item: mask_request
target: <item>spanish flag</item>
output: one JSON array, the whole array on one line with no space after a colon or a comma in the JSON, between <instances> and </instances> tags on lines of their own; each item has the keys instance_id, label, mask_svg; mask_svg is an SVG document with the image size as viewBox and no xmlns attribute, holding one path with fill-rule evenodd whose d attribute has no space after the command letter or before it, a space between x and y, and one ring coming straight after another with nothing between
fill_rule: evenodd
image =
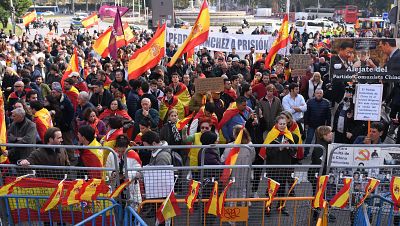
<instances>
[{"instance_id":1,"label":"spanish flag","mask_svg":"<svg viewBox=\"0 0 400 226\"><path fill-rule=\"evenodd\" d=\"M104 152L103 149L86 149L80 151L80 156L85 167L103 167L105 164L104 156ZM89 170L89 176L92 178L103 178L104 174L103 172L99 171ZM95 138L88 146L97 147L102 146Z\"/></svg>"},{"instance_id":2,"label":"spanish flag","mask_svg":"<svg viewBox=\"0 0 400 226\"><path fill-rule=\"evenodd\" d=\"M133 42L135 39L135 37L132 30L130 28L128 23L126 21L123 25L124 34L116 37L117 43L117 47L119 48L125 46L129 43Z\"/></svg>"},{"instance_id":3,"label":"spanish flag","mask_svg":"<svg viewBox=\"0 0 400 226\"><path fill-rule=\"evenodd\" d=\"M217 216L219 216L219 206L218 189L218 182L216 181L214 181L214 185L209 199L206 205L205 211L207 214L211 214Z\"/></svg>"},{"instance_id":4,"label":"spanish flag","mask_svg":"<svg viewBox=\"0 0 400 226\"><path fill-rule=\"evenodd\" d=\"M172 190L170 194L157 210L156 218L158 223L161 223L174 217L181 214L181 211L179 207L173 190Z\"/></svg>"},{"instance_id":5,"label":"spanish flag","mask_svg":"<svg viewBox=\"0 0 400 226\"><path fill-rule=\"evenodd\" d=\"M128 68L129 80L136 79L149 69L152 68L158 64L160 60L164 57L165 53L166 27L165 23L161 28L156 31L152 39L144 46L135 52L130 59L128 64Z\"/></svg>"},{"instance_id":6,"label":"spanish flag","mask_svg":"<svg viewBox=\"0 0 400 226\"><path fill-rule=\"evenodd\" d=\"M192 179L189 184L189 189L185 199L186 204L191 214L192 212L193 214L193 206L195 201L196 201L198 194L200 186L200 182L196 181Z\"/></svg>"},{"instance_id":7,"label":"spanish flag","mask_svg":"<svg viewBox=\"0 0 400 226\"><path fill-rule=\"evenodd\" d=\"M301 136L300 130L297 123L295 122L290 126L292 127L288 128L290 132L298 137L298 143L296 144L303 144L302 141L303 143ZM304 157L304 151L303 147L299 147L298 146L296 155L297 159L303 159Z\"/></svg>"},{"instance_id":8,"label":"spanish flag","mask_svg":"<svg viewBox=\"0 0 400 226\"><path fill-rule=\"evenodd\" d=\"M296 185L298 182L299 178L297 177L295 177L293 182L288 192L287 198L288 197L289 197L291 193L294 189ZM285 206L287 200L286 198L281 204L279 208L277 209L279 210L281 210L286 207Z\"/></svg>"},{"instance_id":9,"label":"spanish flag","mask_svg":"<svg viewBox=\"0 0 400 226\"><path fill-rule=\"evenodd\" d=\"M400 177L398 177L392 176L391 182L390 185L390 190L392 199L395 205L396 210L400 205Z\"/></svg>"},{"instance_id":10,"label":"spanish flag","mask_svg":"<svg viewBox=\"0 0 400 226\"><path fill-rule=\"evenodd\" d=\"M1 187L0 188L0 197L3 196L10 194L13 192L13 189L16 184L24 178L30 175L23 175L25 176L18 177L12 182L8 184L4 185Z\"/></svg>"},{"instance_id":11,"label":"spanish flag","mask_svg":"<svg viewBox=\"0 0 400 226\"><path fill-rule=\"evenodd\" d=\"M78 195L83 185L84 181L83 179L77 179L71 183L65 195L62 200L62 204L63 206L67 206L79 203L80 201Z\"/></svg>"},{"instance_id":12,"label":"spanish flag","mask_svg":"<svg viewBox=\"0 0 400 226\"><path fill-rule=\"evenodd\" d=\"M221 120L219 123L218 128L220 129L230 120L235 116L240 113L240 112L236 105L236 102L232 102L234 103L231 103L227 110L225 111Z\"/></svg>"},{"instance_id":13,"label":"spanish flag","mask_svg":"<svg viewBox=\"0 0 400 226\"><path fill-rule=\"evenodd\" d=\"M274 180L270 178L269 177L267 182L268 184L268 189L267 191L269 199L266 201L265 206L267 210L267 212L270 212L270 207L272 203L273 199L275 196L280 186L280 183L279 183Z\"/></svg>"},{"instance_id":14,"label":"spanish flag","mask_svg":"<svg viewBox=\"0 0 400 226\"><path fill-rule=\"evenodd\" d=\"M41 206L40 212L42 213L46 212L55 207L61 202L63 196L63 192L64 180L60 181L56 189L50 196L42 207Z\"/></svg>"},{"instance_id":15,"label":"spanish flag","mask_svg":"<svg viewBox=\"0 0 400 226\"><path fill-rule=\"evenodd\" d=\"M233 149L232 147L225 161L225 165L230 166L231 166L235 165L240 151L240 147L234 147ZM220 179L223 184L226 184L228 181L231 174L232 170L231 168L225 168L223 171L223 172ZM242 126L242 128L239 133L234 142L234 145L240 145L242 141L244 126Z\"/></svg>"},{"instance_id":16,"label":"spanish flag","mask_svg":"<svg viewBox=\"0 0 400 226\"><path fill-rule=\"evenodd\" d=\"M89 16L81 21L82 25L87 29L91 28L93 26L98 24L99 22L99 17L98 19L97 13L93 13L93 14Z\"/></svg>"},{"instance_id":17,"label":"spanish flag","mask_svg":"<svg viewBox=\"0 0 400 226\"><path fill-rule=\"evenodd\" d=\"M112 193L109 197L110 198L115 198L119 196L120 194L132 181L133 180L129 179L127 180L118 186Z\"/></svg>"},{"instance_id":18,"label":"spanish flag","mask_svg":"<svg viewBox=\"0 0 400 226\"><path fill-rule=\"evenodd\" d=\"M343 186L335 196L329 202L332 207L334 207L342 208L346 207L350 196L350 191L352 180L352 178L348 177L344 178L343 179Z\"/></svg>"},{"instance_id":19,"label":"spanish flag","mask_svg":"<svg viewBox=\"0 0 400 226\"><path fill-rule=\"evenodd\" d=\"M78 72L79 74L79 60L77 52L77 48L75 47L73 51L73 55L72 55L68 66L62 77L61 82L62 87L64 88L64 82L72 72Z\"/></svg>"},{"instance_id":20,"label":"spanish flag","mask_svg":"<svg viewBox=\"0 0 400 226\"><path fill-rule=\"evenodd\" d=\"M363 204L365 200L376 188L379 185L380 181L380 180L373 178L368 178L369 181L365 189L365 193L364 197L360 200L356 207L358 208L359 207Z\"/></svg>"},{"instance_id":21,"label":"spanish flag","mask_svg":"<svg viewBox=\"0 0 400 226\"><path fill-rule=\"evenodd\" d=\"M224 210L224 206L227 193L227 192L230 187L234 182L232 181L230 181L226 186L221 194L220 194L218 202L219 208L219 216L221 216L223 214Z\"/></svg>"},{"instance_id":22,"label":"spanish flag","mask_svg":"<svg viewBox=\"0 0 400 226\"><path fill-rule=\"evenodd\" d=\"M109 50L108 47L111 34L112 30L112 27L110 27L100 35L93 45L93 48L96 53L102 56L102 58L106 58L109 54Z\"/></svg>"},{"instance_id":23,"label":"spanish flag","mask_svg":"<svg viewBox=\"0 0 400 226\"><path fill-rule=\"evenodd\" d=\"M288 16L289 15L285 14L277 37L274 41L270 50L269 51L265 61L265 64L266 68L271 68L272 65L274 61L276 55L280 49L286 47L289 42L290 38L289 33L289 25Z\"/></svg>"},{"instance_id":24,"label":"spanish flag","mask_svg":"<svg viewBox=\"0 0 400 226\"><path fill-rule=\"evenodd\" d=\"M324 176L319 176L317 183L317 188L315 196L313 203L313 208L322 208L323 206L324 200L324 196L326 187L329 177L329 175L322 175Z\"/></svg>"},{"instance_id":25,"label":"spanish flag","mask_svg":"<svg viewBox=\"0 0 400 226\"><path fill-rule=\"evenodd\" d=\"M44 136L48 128L53 127L52 117L51 116L49 112L46 108L42 108L41 110L35 112L34 116L34 120L38 134L42 142L44 143Z\"/></svg>"},{"instance_id":26,"label":"spanish flag","mask_svg":"<svg viewBox=\"0 0 400 226\"><path fill-rule=\"evenodd\" d=\"M193 113L188 116L178 121L176 124L177 129L180 131L191 121L195 113L196 112L191 112Z\"/></svg>"},{"instance_id":27,"label":"spanish flag","mask_svg":"<svg viewBox=\"0 0 400 226\"><path fill-rule=\"evenodd\" d=\"M187 87L181 82L180 81L178 87L179 87L177 92L174 92L174 94L183 105L185 109L185 112L188 112L189 110L189 103L191 99L191 97ZM172 83L170 86L172 87Z\"/></svg>"},{"instance_id":28,"label":"spanish flag","mask_svg":"<svg viewBox=\"0 0 400 226\"><path fill-rule=\"evenodd\" d=\"M23 23L25 27L28 26L29 26L29 24L37 19L37 15L35 10L29 13L24 16L23 17Z\"/></svg>"},{"instance_id":29,"label":"spanish flag","mask_svg":"<svg viewBox=\"0 0 400 226\"><path fill-rule=\"evenodd\" d=\"M204 0L196 21L189 35L183 44L181 45L168 64L168 68L174 65L177 59L183 55L184 54L190 51L207 40L208 39L210 24L210 16L208 8L207 0Z\"/></svg>"},{"instance_id":30,"label":"spanish flag","mask_svg":"<svg viewBox=\"0 0 400 226\"><path fill-rule=\"evenodd\" d=\"M105 194L109 191L109 187L106 184L104 180L100 179L91 179L86 182L84 182L77 196L80 201L86 201L90 202L96 200L99 195L101 194Z\"/></svg>"},{"instance_id":31,"label":"spanish flag","mask_svg":"<svg viewBox=\"0 0 400 226\"><path fill-rule=\"evenodd\" d=\"M280 129L279 131L275 125L267 135L266 139L264 140L263 144L270 144L278 137L282 135L283 135L288 139L294 143L294 141L292 133L286 128L285 131L281 132ZM263 159L267 158L266 157L266 147L261 147L259 152L259 156Z\"/></svg>"},{"instance_id":32,"label":"spanish flag","mask_svg":"<svg viewBox=\"0 0 400 226\"><path fill-rule=\"evenodd\" d=\"M0 87L0 143L3 144L7 143L7 136L5 116L5 109L3 93ZM8 159L8 157L1 155L0 156L0 164L4 164L9 162ZM6 150L6 146L2 146L0 152Z\"/></svg>"}]
</instances>

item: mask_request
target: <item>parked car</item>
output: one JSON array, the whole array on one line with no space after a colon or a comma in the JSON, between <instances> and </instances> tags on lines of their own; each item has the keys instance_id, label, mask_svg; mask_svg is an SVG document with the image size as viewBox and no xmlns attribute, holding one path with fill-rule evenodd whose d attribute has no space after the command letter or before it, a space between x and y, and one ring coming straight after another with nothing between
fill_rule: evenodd
<instances>
[{"instance_id":1,"label":"parked car","mask_svg":"<svg viewBox=\"0 0 400 226\"><path fill-rule=\"evenodd\" d=\"M42 13L39 15L48 16L54 16L55 14L55 13L51 11L47 11Z\"/></svg>"},{"instance_id":2,"label":"parked car","mask_svg":"<svg viewBox=\"0 0 400 226\"><path fill-rule=\"evenodd\" d=\"M82 22L82 19L78 17L74 17L73 19L72 17L71 28L74 29L79 29L83 28L83 26L81 20Z\"/></svg>"},{"instance_id":3,"label":"parked car","mask_svg":"<svg viewBox=\"0 0 400 226\"><path fill-rule=\"evenodd\" d=\"M189 22L183 20L179 18L176 18L174 26L174 28L179 28L188 29L190 26Z\"/></svg>"}]
</instances>

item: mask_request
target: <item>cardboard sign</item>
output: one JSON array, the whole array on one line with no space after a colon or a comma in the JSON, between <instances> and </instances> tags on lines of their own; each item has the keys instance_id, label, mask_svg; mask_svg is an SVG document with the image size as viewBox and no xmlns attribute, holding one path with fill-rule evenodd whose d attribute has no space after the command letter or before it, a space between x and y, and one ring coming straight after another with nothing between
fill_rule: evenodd
<instances>
[{"instance_id":1,"label":"cardboard sign","mask_svg":"<svg viewBox=\"0 0 400 226\"><path fill-rule=\"evenodd\" d=\"M244 222L248 221L248 207L224 207L223 213L222 213L221 217L221 221L224 222Z\"/></svg>"},{"instance_id":2,"label":"cardboard sign","mask_svg":"<svg viewBox=\"0 0 400 226\"><path fill-rule=\"evenodd\" d=\"M382 84L357 84L356 97L354 120L375 121L380 121L381 113L383 86Z\"/></svg>"},{"instance_id":3,"label":"cardboard sign","mask_svg":"<svg viewBox=\"0 0 400 226\"><path fill-rule=\"evenodd\" d=\"M220 92L224 90L224 81L222 77L217 77L215 78L196 78L194 83L195 85L195 91L198 93L204 93L208 91L215 92Z\"/></svg>"},{"instance_id":4,"label":"cardboard sign","mask_svg":"<svg viewBox=\"0 0 400 226\"><path fill-rule=\"evenodd\" d=\"M311 63L311 59L310 55L298 54L292 54L290 58L290 67L293 69L307 69Z\"/></svg>"}]
</instances>

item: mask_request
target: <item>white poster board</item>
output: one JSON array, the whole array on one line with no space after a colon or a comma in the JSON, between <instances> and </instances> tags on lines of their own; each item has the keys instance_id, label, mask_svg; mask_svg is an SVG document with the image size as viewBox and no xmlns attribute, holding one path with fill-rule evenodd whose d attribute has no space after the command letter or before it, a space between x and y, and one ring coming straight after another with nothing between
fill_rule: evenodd
<instances>
[{"instance_id":1,"label":"white poster board","mask_svg":"<svg viewBox=\"0 0 400 226\"><path fill-rule=\"evenodd\" d=\"M144 170L143 172L146 197L147 199L154 198L164 198L168 196L172 189L174 184L174 174L173 170ZM142 168L150 168L155 166L145 166ZM171 169L172 169L173 166L171 164Z\"/></svg>"},{"instance_id":2,"label":"white poster board","mask_svg":"<svg viewBox=\"0 0 400 226\"><path fill-rule=\"evenodd\" d=\"M356 90L356 98L354 120L373 121L380 121L381 113L382 98L383 90L383 84L358 84Z\"/></svg>"}]
</instances>

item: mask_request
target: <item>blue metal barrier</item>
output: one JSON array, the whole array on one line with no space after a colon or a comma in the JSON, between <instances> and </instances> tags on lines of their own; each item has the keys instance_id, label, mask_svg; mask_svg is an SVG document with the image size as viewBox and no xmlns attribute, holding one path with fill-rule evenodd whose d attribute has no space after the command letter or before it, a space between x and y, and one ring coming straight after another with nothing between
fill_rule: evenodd
<instances>
[{"instance_id":1,"label":"blue metal barrier","mask_svg":"<svg viewBox=\"0 0 400 226\"><path fill-rule=\"evenodd\" d=\"M133 226L131 225L138 226L136 225L143 226L147 226L147 225L143 220L133 208L129 206L128 205L125 209L124 220L124 226Z\"/></svg>"},{"instance_id":2,"label":"blue metal barrier","mask_svg":"<svg viewBox=\"0 0 400 226\"><path fill-rule=\"evenodd\" d=\"M55 222L63 224L64 223L68 223L73 225L77 224L81 224L85 222L95 222L95 218L101 215L102 217L102 225L116 225L114 221L121 221L123 212L120 205L116 203L113 199L100 198L97 200L90 203L83 202L75 206L70 206L64 207L60 205L56 208L44 213L40 213L40 209L43 204L50 196L39 196L17 195L8 195L6 196L0 197L0 200L4 201L7 217L8 225L19 225L23 223L27 225L37 224L39 222L49 222L51 226ZM106 224L105 219L109 217L110 224ZM109 210L110 212L108 216L106 214ZM102 205L104 207L110 205L105 208L101 208ZM115 209L115 214L111 211Z\"/></svg>"},{"instance_id":3,"label":"blue metal barrier","mask_svg":"<svg viewBox=\"0 0 400 226\"><path fill-rule=\"evenodd\" d=\"M359 226L367 226L371 225L378 226L391 226L393 221L394 215L394 203L390 200L379 195L374 195L369 198L368 206L364 204L357 209L354 225Z\"/></svg>"}]
</instances>

